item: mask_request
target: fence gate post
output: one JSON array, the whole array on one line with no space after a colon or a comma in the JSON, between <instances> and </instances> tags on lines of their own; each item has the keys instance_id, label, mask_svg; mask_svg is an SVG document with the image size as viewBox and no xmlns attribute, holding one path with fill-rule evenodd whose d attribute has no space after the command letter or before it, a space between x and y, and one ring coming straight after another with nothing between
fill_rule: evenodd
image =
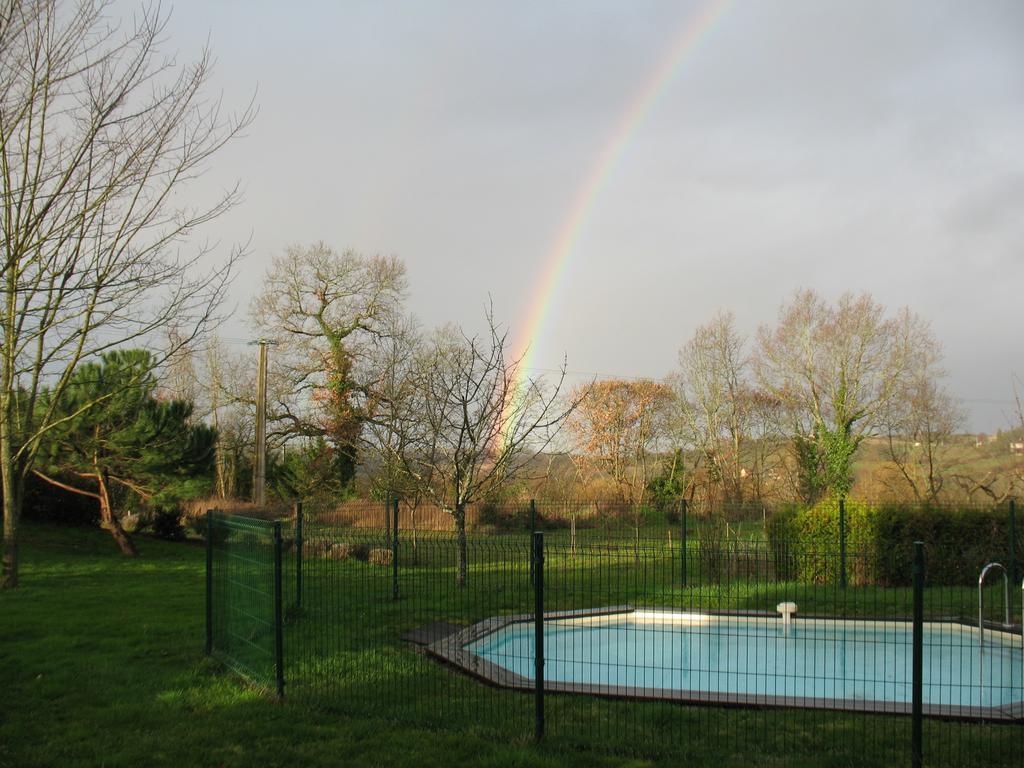
<instances>
[{"instance_id":1,"label":"fence gate post","mask_svg":"<svg viewBox=\"0 0 1024 768\"><path fill-rule=\"evenodd\" d=\"M282 602L283 598L282 581L282 552L283 548L282 529L280 521L275 521L273 528L274 566L274 614L275 636L275 659L276 687L278 699L283 699L285 682L284 671L283 630L283 617Z\"/></svg>"},{"instance_id":2,"label":"fence gate post","mask_svg":"<svg viewBox=\"0 0 1024 768\"><path fill-rule=\"evenodd\" d=\"M686 587L688 583L687 564L688 535L687 526L687 518L688 506L687 501L684 497L680 502L681 532L681 557L682 579L682 586Z\"/></svg>"},{"instance_id":3,"label":"fence gate post","mask_svg":"<svg viewBox=\"0 0 1024 768\"><path fill-rule=\"evenodd\" d=\"M392 551L393 600L399 600L399 500L396 496L392 501L393 516L392 537L391 547Z\"/></svg>"},{"instance_id":4,"label":"fence gate post","mask_svg":"<svg viewBox=\"0 0 1024 768\"><path fill-rule=\"evenodd\" d=\"M1018 557L1017 544L1016 521L1016 505L1014 499L1009 499L1009 523L1010 545L1010 568L1012 576L1012 581L1015 585L1021 580L1021 576L1018 570Z\"/></svg>"},{"instance_id":5,"label":"fence gate post","mask_svg":"<svg viewBox=\"0 0 1024 768\"><path fill-rule=\"evenodd\" d=\"M296 608L301 608L303 595L303 562L304 530L303 504L301 500L294 501L295 517L295 541L296 589L295 604Z\"/></svg>"},{"instance_id":6,"label":"fence gate post","mask_svg":"<svg viewBox=\"0 0 1024 768\"><path fill-rule=\"evenodd\" d=\"M206 655L211 655L213 650L213 532L212 528L213 522L213 510L208 509L206 513L206 609L206 634L205 651Z\"/></svg>"},{"instance_id":7,"label":"fence gate post","mask_svg":"<svg viewBox=\"0 0 1024 768\"><path fill-rule=\"evenodd\" d=\"M914 544L913 586L913 650L912 673L912 768L921 768L923 759L923 624L924 602L924 543L917 540Z\"/></svg>"},{"instance_id":8,"label":"fence gate post","mask_svg":"<svg viewBox=\"0 0 1024 768\"><path fill-rule=\"evenodd\" d=\"M542 739L544 734L544 587L543 569L544 555L543 532L533 532L533 555L531 560L534 564L535 585L534 589L535 603L534 623L535 643L535 737L538 741Z\"/></svg>"},{"instance_id":9,"label":"fence gate post","mask_svg":"<svg viewBox=\"0 0 1024 768\"><path fill-rule=\"evenodd\" d=\"M840 495L839 502L839 526L840 548L840 588L845 589L847 585L847 567L846 562L847 558L846 539L845 497Z\"/></svg>"}]
</instances>

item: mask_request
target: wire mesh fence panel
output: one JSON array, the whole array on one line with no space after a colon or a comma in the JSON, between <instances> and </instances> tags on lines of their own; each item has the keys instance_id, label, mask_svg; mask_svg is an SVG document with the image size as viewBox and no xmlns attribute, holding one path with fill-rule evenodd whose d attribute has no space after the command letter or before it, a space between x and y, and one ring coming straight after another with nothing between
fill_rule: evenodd
<instances>
[{"instance_id":1,"label":"wire mesh fence panel","mask_svg":"<svg viewBox=\"0 0 1024 768\"><path fill-rule=\"evenodd\" d=\"M528 533L500 536L406 530L401 510L396 527L393 512L387 528L340 527L307 520L284 537L284 668L289 700L347 714L485 734L511 741L530 741L538 730L538 653L542 653L544 740L569 748L654 757L694 755L726 765L910 765L914 735L915 571L912 541L863 552L710 536L601 539L545 534L542 565L532 559ZM976 562L937 544L928 547L919 601L923 766L1020 765L1024 751L1024 649L1020 630L1023 593L993 568L979 594ZM215 533L213 569L219 655L257 681L272 675L266 600L272 579L271 534L265 523L235 520ZM536 634L538 599L542 605L542 647Z\"/></svg>"},{"instance_id":2,"label":"wire mesh fence panel","mask_svg":"<svg viewBox=\"0 0 1024 768\"><path fill-rule=\"evenodd\" d=\"M610 749L652 755L692 752L730 763L872 765L909 764L911 751L911 669L913 597L910 586L860 581L858 586L841 587L839 552L790 551L783 558L759 548L703 549L690 559L686 588L662 545L577 549L574 554L549 545L546 555L546 605L554 608L545 624L547 735L578 748L602 743ZM979 649L976 627L968 618L978 599L971 588L931 581L923 594L925 765L1019 765L1024 747L1024 666L1020 634L1007 627L999 593L1000 647L991 629L989 645ZM844 565L854 573L869 574L878 557L847 553ZM891 562L883 572L910 570Z\"/></svg>"},{"instance_id":3,"label":"wire mesh fence panel","mask_svg":"<svg viewBox=\"0 0 1024 768\"><path fill-rule=\"evenodd\" d=\"M830 502L815 509L812 530L791 525L793 515L808 508L795 504L705 502L684 504L682 500L641 504L612 501L552 500L469 503L464 510L467 534L474 537L528 537L533 530L544 531L548 544L618 544L641 540L661 541L668 547L713 550L763 548L798 545L820 550L855 549L867 557L869 548L882 549L897 540L907 552L915 539L924 538L928 547L939 547L945 555L932 566L961 575L966 583L975 577L974 570L993 557L1002 561L1018 583L1024 574L1024 525L1015 525L1014 504L878 504L849 500L844 525L840 521L840 504ZM306 501L306 519L335 528L382 532L386 544L392 527L392 508L386 500L352 500L340 502L319 498ZM455 536L454 511L420 498L402 498L399 503L399 528L405 540Z\"/></svg>"},{"instance_id":4,"label":"wire mesh fence panel","mask_svg":"<svg viewBox=\"0 0 1024 768\"><path fill-rule=\"evenodd\" d=\"M476 676L452 672L443 655L444 641L482 619L526 610L530 595L527 541L511 540L465 542L465 583L460 584L460 544L454 536L421 538L414 544L399 534L397 546L379 533L308 526L304 533L302 610L293 610L285 627L286 670L290 697L356 715L373 715L435 727L474 727L506 735L520 727L525 738L529 732L528 703L521 695L482 684Z\"/></svg>"},{"instance_id":5,"label":"wire mesh fence panel","mask_svg":"<svg viewBox=\"0 0 1024 768\"><path fill-rule=\"evenodd\" d=\"M925 712L934 716L925 721L923 738L925 761L940 756L950 764L1020 765L1024 759L1024 646L1021 633L1024 585L1011 590L1007 570L998 562L995 567L976 570L970 586L961 585L967 580L939 567L944 553L934 550L926 556L925 579L923 668ZM984 569L987 581L978 581Z\"/></svg>"},{"instance_id":6,"label":"wire mesh fence panel","mask_svg":"<svg viewBox=\"0 0 1024 768\"><path fill-rule=\"evenodd\" d=\"M275 688L275 643L274 524L265 520L223 515L217 511L208 514L209 540L210 634L211 654L227 666L255 683L268 688Z\"/></svg>"}]
</instances>

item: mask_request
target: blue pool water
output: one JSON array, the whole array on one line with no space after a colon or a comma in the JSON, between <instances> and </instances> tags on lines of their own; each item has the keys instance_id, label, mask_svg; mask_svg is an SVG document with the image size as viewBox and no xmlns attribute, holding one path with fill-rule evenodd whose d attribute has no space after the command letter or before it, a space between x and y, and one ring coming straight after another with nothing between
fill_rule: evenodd
<instances>
[{"instance_id":1,"label":"blue pool water","mask_svg":"<svg viewBox=\"0 0 1024 768\"><path fill-rule=\"evenodd\" d=\"M908 622L889 622L798 619L786 628L779 619L648 613L627 614L545 622L545 678L552 681L656 689L885 702L911 702L912 628ZM1024 700L1024 664L1019 636L986 631L983 652L979 644L977 629L955 624L934 623L924 626L924 704L972 707L999 707ZM532 623L511 624L466 646L467 650L524 678L534 678L534 636Z\"/></svg>"}]
</instances>

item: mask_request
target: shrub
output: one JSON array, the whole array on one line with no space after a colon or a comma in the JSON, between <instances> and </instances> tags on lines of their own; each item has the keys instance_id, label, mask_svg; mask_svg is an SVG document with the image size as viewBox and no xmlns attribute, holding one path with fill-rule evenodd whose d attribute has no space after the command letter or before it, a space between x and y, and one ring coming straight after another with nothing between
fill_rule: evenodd
<instances>
[{"instance_id":1,"label":"shrub","mask_svg":"<svg viewBox=\"0 0 1024 768\"><path fill-rule=\"evenodd\" d=\"M342 560L353 559L365 562L369 559L371 550L369 546L363 543L341 542L336 542L332 544L326 542L325 556L335 560Z\"/></svg>"},{"instance_id":2,"label":"shrub","mask_svg":"<svg viewBox=\"0 0 1024 768\"><path fill-rule=\"evenodd\" d=\"M186 537L186 532L181 520L181 510L176 506L157 507L152 523L153 534L159 538L174 541L184 541Z\"/></svg>"},{"instance_id":3,"label":"shrub","mask_svg":"<svg viewBox=\"0 0 1024 768\"><path fill-rule=\"evenodd\" d=\"M792 580L796 578L796 564L794 554L794 543L797 539L795 519L801 510L800 506L795 504L787 504L778 507L765 523L765 531L772 555L774 570L777 578L781 580Z\"/></svg>"},{"instance_id":4,"label":"shrub","mask_svg":"<svg viewBox=\"0 0 1024 768\"><path fill-rule=\"evenodd\" d=\"M565 530L570 528L572 524L572 520L571 516L565 516L557 514L542 514L538 513L537 519L538 529L546 531ZM581 522L582 518L577 518L577 527L582 527Z\"/></svg>"},{"instance_id":5,"label":"shrub","mask_svg":"<svg viewBox=\"0 0 1024 768\"><path fill-rule=\"evenodd\" d=\"M33 474L28 476L24 490L22 515L26 519L55 523L61 525L84 526L93 526L99 524L99 505L95 499L66 491L42 480ZM0 501L2 501L2 492L0 492Z\"/></svg>"},{"instance_id":6,"label":"shrub","mask_svg":"<svg viewBox=\"0 0 1024 768\"><path fill-rule=\"evenodd\" d=\"M531 526L530 507L528 502L515 502L503 503L486 501L476 506L477 512L470 526L469 521L471 516L467 513L467 523L472 530L500 533L529 531ZM571 522L570 517L566 515L560 505L556 505L549 511L540 506L537 510L536 522L539 530L569 529Z\"/></svg>"},{"instance_id":7,"label":"shrub","mask_svg":"<svg viewBox=\"0 0 1024 768\"><path fill-rule=\"evenodd\" d=\"M143 517L138 513L133 511L129 511L120 517L120 522L122 527L127 533L131 534L141 530L144 525Z\"/></svg>"},{"instance_id":8,"label":"shrub","mask_svg":"<svg viewBox=\"0 0 1024 768\"><path fill-rule=\"evenodd\" d=\"M1008 514L1003 507L983 508L944 507L898 504L871 505L848 499L845 505L846 519L847 581L852 585L908 586L912 583L913 543L922 540L925 544L927 582L934 585L973 585L983 564L992 560L1008 560L1010 548ZM779 577L814 583L835 583L839 581L840 549L838 501L830 498L810 508L782 507L768 519L766 529ZM1017 557L1024 556L1022 526L1018 528Z\"/></svg>"},{"instance_id":9,"label":"shrub","mask_svg":"<svg viewBox=\"0 0 1024 768\"><path fill-rule=\"evenodd\" d=\"M796 577L802 581L816 583L837 583L840 579L841 560L839 556L839 505L837 499L827 499L793 517L793 522L799 547ZM872 576L869 561L877 542L872 535L872 521L873 509L861 502L849 500L845 501L847 565L847 582L854 585L869 583Z\"/></svg>"},{"instance_id":10,"label":"shrub","mask_svg":"<svg viewBox=\"0 0 1024 768\"><path fill-rule=\"evenodd\" d=\"M319 539L313 539L304 541L303 552L305 557L328 557L332 548L330 543Z\"/></svg>"},{"instance_id":11,"label":"shrub","mask_svg":"<svg viewBox=\"0 0 1024 768\"><path fill-rule=\"evenodd\" d=\"M481 527L486 526L502 532L529 529L530 518L528 504L507 505L490 502L485 502L480 505L476 522L476 526Z\"/></svg>"},{"instance_id":12,"label":"shrub","mask_svg":"<svg viewBox=\"0 0 1024 768\"><path fill-rule=\"evenodd\" d=\"M317 557L341 561L352 559L363 561L368 561L370 554L370 548L367 544L342 541L331 541L319 538L304 541L303 551L307 557Z\"/></svg>"},{"instance_id":13,"label":"shrub","mask_svg":"<svg viewBox=\"0 0 1024 768\"><path fill-rule=\"evenodd\" d=\"M189 529L205 541L207 538L207 526L205 517L189 517L183 514L183 517L186 521ZM215 524L212 531L213 537L212 542L214 546L218 547L226 543L232 537L232 531L230 527L220 524Z\"/></svg>"},{"instance_id":14,"label":"shrub","mask_svg":"<svg viewBox=\"0 0 1024 768\"><path fill-rule=\"evenodd\" d=\"M725 575L728 562L728 555L726 551L725 520L719 516L713 515L697 528L699 579L704 582L721 583Z\"/></svg>"},{"instance_id":15,"label":"shrub","mask_svg":"<svg viewBox=\"0 0 1024 768\"><path fill-rule=\"evenodd\" d=\"M963 508L943 509L932 507L902 508L896 505L886 505L878 508L874 526L878 540L888 544L888 557L880 558L876 565L882 583L906 585L912 584L913 542L919 540L925 543L925 570L928 584L975 585L981 569L988 561L999 560L1009 567L1010 545L1008 515L1004 508L979 509ZM1022 531L1018 526L1016 551L1019 559L1024 554Z\"/></svg>"}]
</instances>

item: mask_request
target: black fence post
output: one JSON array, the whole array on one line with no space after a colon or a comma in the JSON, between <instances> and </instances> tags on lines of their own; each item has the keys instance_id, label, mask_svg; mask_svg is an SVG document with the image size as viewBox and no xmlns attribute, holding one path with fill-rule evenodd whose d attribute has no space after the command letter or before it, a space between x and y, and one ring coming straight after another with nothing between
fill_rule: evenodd
<instances>
[{"instance_id":1,"label":"black fence post","mask_svg":"<svg viewBox=\"0 0 1024 768\"><path fill-rule=\"evenodd\" d=\"M392 501L393 517L391 548L392 553L393 600L399 600L399 500L396 496Z\"/></svg>"},{"instance_id":2,"label":"black fence post","mask_svg":"<svg viewBox=\"0 0 1024 768\"><path fill-rule=\"evenodd\" d=\"M544 583L543 572L544 552L543 533L538 531L533 533L533 554L531 561L534 565L534 586L535 606L534 621L535 643L535 738L539 741L543 738L544 732Z\"/></svg>"},{"instance_id":3,"label":"black fence post","mask_svg":"<svg viewBox=\"0 0 1024 768\"><path fill-rule=\"evenodd\" d=\"M276 687L278 699L283 699L285 682L284 671L283 628L283 616L282 603L283 599L282 578L282 557L283 543L281 522L277 521L273 525L274 555L274 613L275 635L275 657Z\"/></svg>"},{"instance_id":4,"label":"black fence post","mask_svg":"<svg viewBox=\"0 0 1024 768\"><path fill-rule=\"evenodd\" d=\"M295 517L295 546L296 586L295 605L296 608L301 608L303 595L303 559L304 537L304 519L303 504L301 500L294 501Z\"/></svg>"},{"instance_id":5,"label":"black fence post","mask_svg":"<svg viewBox=\"0 0 1024 768\"><path fill-rule=\"evenodd\" d=\"M847 558L846 531L845 497L841 496L839 499L839 527L840 549L840 587L845 590L847 586L847 566L846 562Z\"/></svg>"},{"instance_id":6,"label":"black fence post","mask_svg":"<svg viewBox=\"0 0 1024 768\"><path fill-rule=\"evenodd\" d=\"M687 526L687 520L688 506L686 498L680 500L681 534L681 558L682 580L682 586L686 587L688 582L687 565L688 533Z\"/></svg>"},{"instance_id":7,"label":"black fence post","mask_svg":"<svg viewBox=\"0 0 1024 768\"><path fill-rule=\"evenodd\" d=\"M1009 525L1010 547L1010 568L1012 576L1012 581L1014 585L1018 584L1021 580L1021 575L1018 570L1018 556L1017 543L1016 520L1016 505L1014 499L1009 499Z\"/></svg>"},{"instance_id":8,"label":"black fence post","mask_svg":"<svg viewBox=\"0 0 1024 768\"><path fill-rule=\"evenodd\" d=\"M529 523L531 535L537 531L536 516L536 507L535 500L531 498L529 506ZM535 584L535 565L533 555L531 554L529 565L530 584Z\"/></svg>"},{"instance_id":9,"label":"black fence post","mask_svg":"<svg viewBox=\"0 0 1024 768\"><path fill-rule=\"evenodd\" d=\"M912 673L912 768L921 768L923 761L923 627L924 601L924 543L917 540L914 544L913 586L913 650Z\"/></svg>"},{"instance_id":10,"label":"black fence post","mask_svg":"<svg viewBox=\"0 0 1024 768\"><path fill-rule=\"evenodd\" d=\"M213 528L213 510L208 509L206 513L206 603L205 607L206 613L206 634L205 651L206 655L211 655L213 650Z\"/></svg>"}]
</instances>

